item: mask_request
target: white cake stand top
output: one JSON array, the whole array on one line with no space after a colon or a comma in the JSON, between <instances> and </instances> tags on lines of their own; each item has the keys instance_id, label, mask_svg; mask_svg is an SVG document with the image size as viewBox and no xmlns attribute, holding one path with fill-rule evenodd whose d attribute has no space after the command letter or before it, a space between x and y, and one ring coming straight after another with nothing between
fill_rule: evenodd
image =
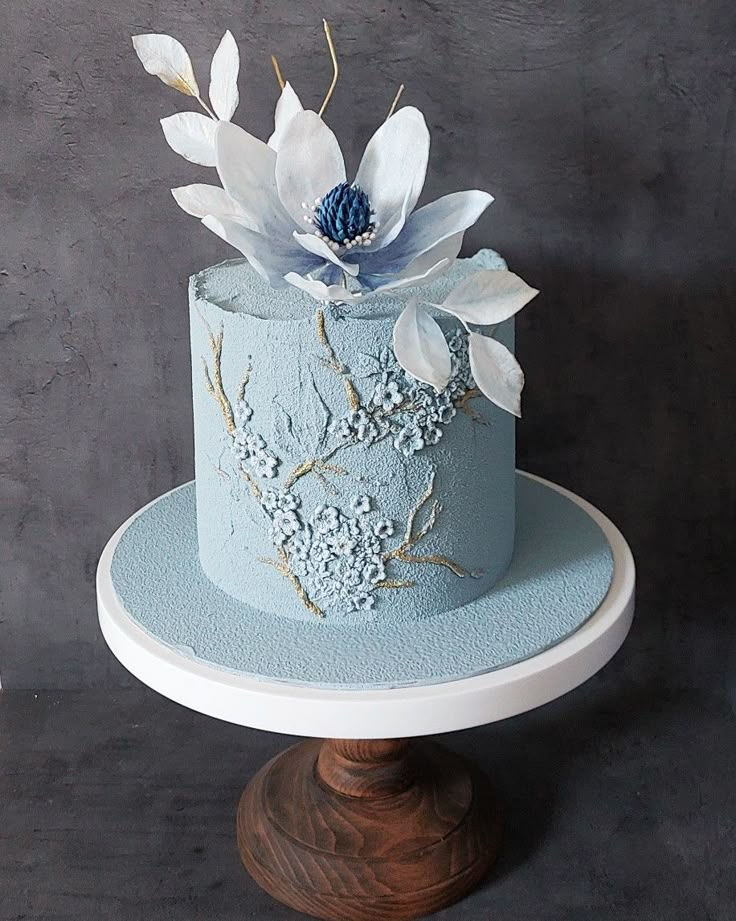
<instances>
[{"instance_id":1,"label":"white cake stand top","mask_svg":"<svg viewBox=\"0 0 736 921\"><path fill-rule=\"evenodd\" d=\"M116 546L134 516L121 526L105 547L97 570L97 594L100 625L108 646L125 668L153 690L195 711L239 725L291 735L358 739L411 737L461 730L514 716L558 698L583 683L605 665L621 646L630 628L634 607L635 568L632 554L621 533L607 517L583 499L552 483L536 478L571 499L600 526L611 546L615 568L609 590L599 609L573 634L549 649L523 661L482 675L444 683L386 690L343 690L314 688L260 680L230 672L188 657L155 639L133 621L119 602L111 577L111 562Z\"/></svg>"}]
</instances>

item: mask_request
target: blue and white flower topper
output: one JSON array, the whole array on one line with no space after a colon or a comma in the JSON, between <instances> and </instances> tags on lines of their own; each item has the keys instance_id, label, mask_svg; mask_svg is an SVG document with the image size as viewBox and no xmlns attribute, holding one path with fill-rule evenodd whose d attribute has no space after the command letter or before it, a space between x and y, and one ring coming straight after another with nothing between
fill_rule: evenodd
<instances>
[{"instance_id":1,"label":"blue and white flower topper","mask_svg":"<svg viewBox=\"0 0 736 921\"><path fill-rule=\"evenodd\" d=\"M376 293L415 288L395 324L393 345L397 360L409 374L441 391L448 385L451 371L450 350L442 330L424 304L457 317L468 331L470 366L478 387L494 404L518 416L524 375L514 356L492 336L493 327L514 315L539 292L507 270L480 271L457 285L441 304L425 301L420 287L444 273L458 256L465 231L475 223L494 198L479 189L452 193L416 209L426 176L430 141L426 120L416 107L393 108L368 143L354 178L349 183L339 142L322 117L337 78L337 61L328 24L324 23L334 69L333 82L319 112L305 109L291 84L282 80L275 58L274 63L282 90L276 106L274 132L266 143L230 121L238 105L239 52L232 34L226 31L212 59L208 103L203 99L185 47L168 35L135 35L133 45L146 70L179 91L196 99L207 113L182 112L160 120L166 140L175 151L193 163L216 168L222 186L197 183L171 190L178 204L246 257L254 269L275 288L295 286L321 302L356 304Z\"/></svg>"}]
</instances>

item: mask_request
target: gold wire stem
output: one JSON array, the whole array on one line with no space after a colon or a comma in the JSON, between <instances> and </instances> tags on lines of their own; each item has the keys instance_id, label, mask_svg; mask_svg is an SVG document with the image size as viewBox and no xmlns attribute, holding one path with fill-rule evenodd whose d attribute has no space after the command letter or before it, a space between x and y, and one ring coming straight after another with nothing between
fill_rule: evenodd
<instances>
[{"instance_id":1,"label":"gold wire stem","mask_svg":"<svg viewBox=\"0 0 736 921\"><path fill-rule=\"evenodd\" d=\"M271 56L271 61L274 72L279 85L280 89L283 90L285 86L285 81L283 76L276 56L273 53Z\"/></svg>"},{"instance_id":2,"label":"gold wire stem","mask_svg":"<svg viewBox=\"0 0 736 921\"><path fill-rule=\"evenodd\" d=\"M386 121L393 115L395 111L402 94L406 86L402 83L399 87L394 98L390 108L386 117Z\"/></svg>"},{"instance_id":3,"label":"gold wire stem","mask_svg":"<svg viewBox=\"0 0 736 921\"><path fill-rule=\"evenodd\" d=\"M333 75L332 80L318 113L321 118L332 96L338 79L339 69L334 43L332 37L331 30L327 20L323 19L323 26L329 50L333 68Z\"/></svg>"}]
</instances>

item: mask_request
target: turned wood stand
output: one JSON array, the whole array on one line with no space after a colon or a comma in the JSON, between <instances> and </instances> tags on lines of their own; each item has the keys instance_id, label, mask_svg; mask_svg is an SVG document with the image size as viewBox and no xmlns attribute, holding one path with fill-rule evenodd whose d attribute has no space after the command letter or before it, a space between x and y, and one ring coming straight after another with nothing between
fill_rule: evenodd
<instances>
[{"instance_id":1,"label":"turned wood stand","mask_svg":"<svg viewBox=\"0 0 736 921\"><path fill-rule=\"evenodd\" d=\"M280 901L307 914L332 921L402 921L426 915L456 901L477 885L492 865L499 847L500 821L487 781L471 766L439 745L423 740L309 740L292 747L265 765L245 789L237 813L238 846L245 866L258 884Z\"/></svg>"},{"instance_id":2,"label":"turned wood stand","mask_svg":"<svg viewBox=\"0 0 736 921\"><path fill-rule=\"evenodd\" d=\"M513 716L553 700L578 686L605 665L622 644L632 621L635 572L632 556L621 533L598 510L559 487L546 484L577 502L602 528L614 557L614 576L607 596L592 616L573 634L537 655L493 671L445 683L376 690L345 690L263 680L187 656L140 627L123 607L112 583L111 565L116 546L133 519L120 527L104 549L96 575L100 626L110 649L127 669L155 691L198 712L251 728L309 737L267 763L247 785L237 811L237 840L242 860L256 882L277 899L298 910L328 921L397 921L419 917L455 902L477 885L493 864L499 846L500 822L491 789L480 772L444 748L421 737L474 727Z\"/></svg>"}]
</instances>

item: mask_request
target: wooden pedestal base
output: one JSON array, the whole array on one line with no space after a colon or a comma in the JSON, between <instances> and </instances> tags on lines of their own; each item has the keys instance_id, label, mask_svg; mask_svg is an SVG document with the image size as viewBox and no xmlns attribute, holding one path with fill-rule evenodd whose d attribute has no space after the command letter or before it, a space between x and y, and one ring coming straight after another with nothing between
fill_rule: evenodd
<instances>
[{"instance_id":1,"label":"wooden pedestal base","mask_svg":"<svg viewBox=\"0 0 736 921\"><path fill-rule=\"evenodd\" d=\"M456 755L426 740L309 740L292 747L263 767L244 791L237 813L238 843L242 860L255 881L275 898L300 911L328 921L403 921L423 916L455 902L477 885L492 865L498 849L500 826L492 795L482 775Z\"/></svg>"}]
</instances>

